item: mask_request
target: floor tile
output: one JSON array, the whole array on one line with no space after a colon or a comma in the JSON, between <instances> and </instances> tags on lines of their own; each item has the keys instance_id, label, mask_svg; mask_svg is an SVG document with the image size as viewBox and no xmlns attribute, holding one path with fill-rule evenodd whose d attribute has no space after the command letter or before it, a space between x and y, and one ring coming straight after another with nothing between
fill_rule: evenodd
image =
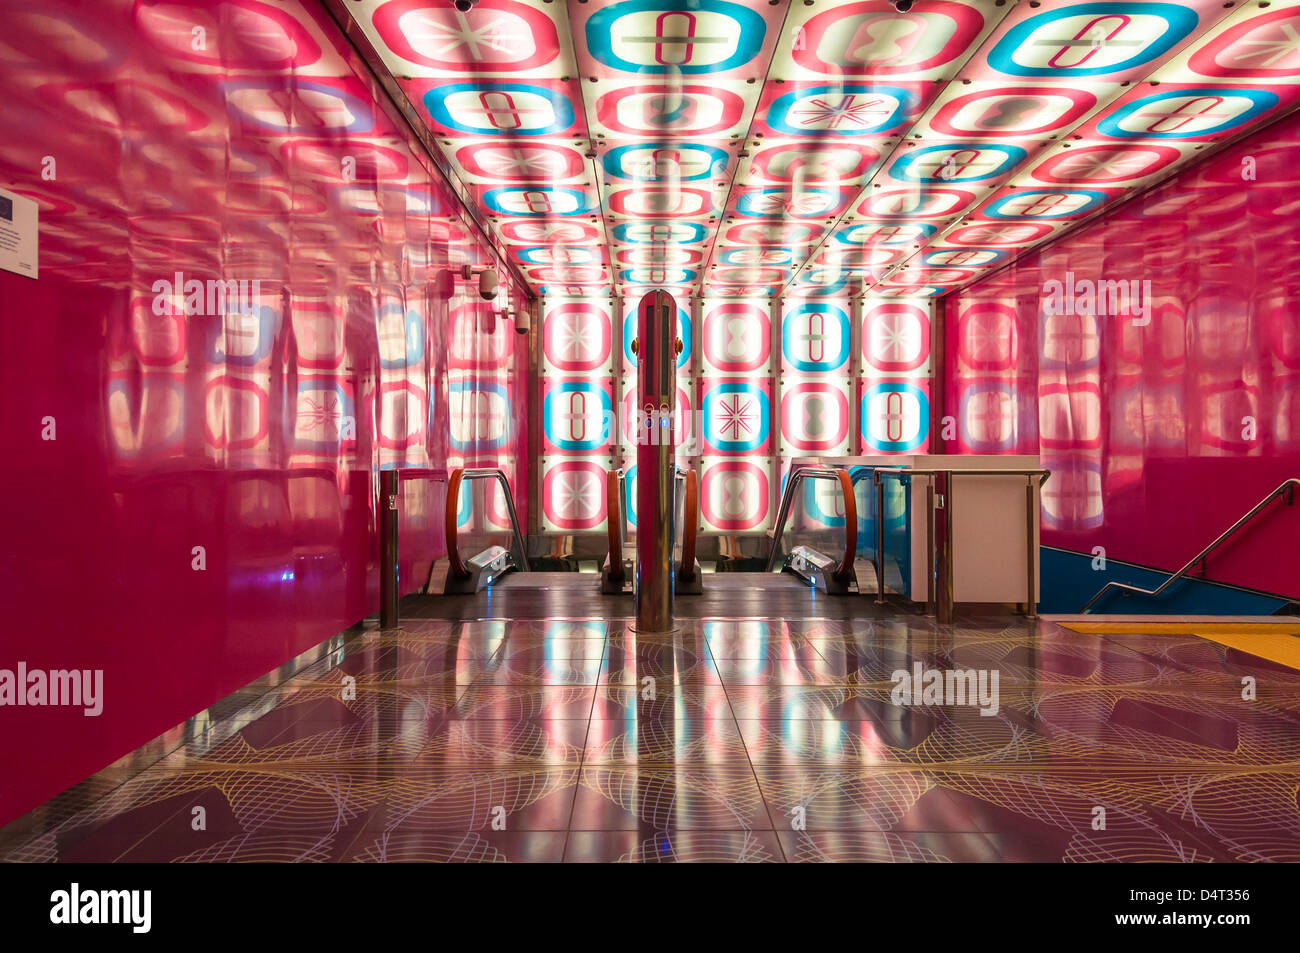
<instances>
[{"instance_id":1,"label":"floor tile","mask_svg":"<svg viewBox=\"0 0 1300 953\"><path fill-rule=\"evenodd\" d=\"M590 830L641 830L706 829L729 830L770 829L772 823L752 772L748 764L662 767L612 764L583 766L582 781L575 800L572 828Z\"/></svg>"},{"instance_id":2,"label":"floor tile","mask_svg":"<svg viewBox=\"0 0 1300 953\"><path fill-rule=\"evenodd\" d=\"M637 633L628 619L409 620L396 630L366 630L275 684L261 680L217 703L202 727L152 743L0 831L0 861L591 861L1168 862L1300 861L1300 672L1188 633L1071 632L1049 622L972 614L944 627L927 618L683 620L672 634ZM997 678L997 697L914 696L897 688L918 666L943 678L958 670ZM1255 698L1242 697L1243 677L1258 689Z\"/></svg>"},{"instance_id":3,"label":"floor tile","mask_svg":"<svg viewBox=\"0 0 1300 953\"><path fill-rule=\"evenodd\" d=\"M780 842L773 832L749 830L735 831L675 831L646 834L630 831L574 831L570 833L565 855L566 862L673 863L773 863L784 862Z\"/></svg>"}]
</instances>

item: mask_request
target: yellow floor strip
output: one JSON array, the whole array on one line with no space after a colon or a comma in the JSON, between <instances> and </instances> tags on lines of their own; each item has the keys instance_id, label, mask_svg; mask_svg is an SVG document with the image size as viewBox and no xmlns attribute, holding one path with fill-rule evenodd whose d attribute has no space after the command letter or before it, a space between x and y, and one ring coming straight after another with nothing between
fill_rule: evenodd
<instances>
[{"instance_id":1,"label":"yellow floor strip","mask_svg":"<svg viewBox=\"0 0 1300 953\"><path fill-rule=\"evenodd\" d=\"M1111 633L1140 634L1192 634L1210 641L1283 665L1300 670L1300 626L1292 624L1246 623L1157 623L1107 622L1089 623L1057 623L1070 631L1097 634Z\"/></svg>"},{"instance_id":2,"label":"yellow floor strip","mask_svg":"<svg viewBox=\"0 0 1300 953\"><path fill-rule=\"evenodd\" d=\"M1232 622L1138 622L1134 621L1078 622L1058 622L1064 628L1084 633L1099 633L1116 632L1133 633L1172 634L1190 632L1256 632L1295 635L1300 634L1300 623L1254 623Z\"/></svg>"}]
</instances>

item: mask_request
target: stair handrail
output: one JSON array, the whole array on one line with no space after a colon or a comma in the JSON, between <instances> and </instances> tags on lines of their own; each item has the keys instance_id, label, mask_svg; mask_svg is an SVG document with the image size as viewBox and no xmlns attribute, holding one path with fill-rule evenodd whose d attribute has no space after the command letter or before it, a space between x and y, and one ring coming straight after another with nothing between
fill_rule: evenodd
<instances>
[{"instance_id":1,"label":"stair handrail","mask_svg":"<svg viewBox=\"0 0 1300 953\"><path fill-rule=\"evenodd\" d=\"M1204 573L1204 562L1211 553L1242 528L1275 499L1285 493L1288 506L1293 505L1296 487L1300 485L1300 478L1288 478L1268 494L1191 560L1156 588L1151 590L1116 581L1107 582L1080 610L1080 614L1084 614L1110 590L1120 590L1156 598L1178 580L1184 577L1191 568L1200 563Z\"/></svg>"}]
</instances>

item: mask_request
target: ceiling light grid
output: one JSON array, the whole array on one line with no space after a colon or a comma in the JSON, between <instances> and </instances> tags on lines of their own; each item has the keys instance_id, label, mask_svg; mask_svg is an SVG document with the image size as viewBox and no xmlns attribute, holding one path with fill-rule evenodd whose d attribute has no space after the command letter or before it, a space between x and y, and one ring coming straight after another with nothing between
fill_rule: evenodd
<instances>
[{"instance_id":1,"label":"ceiling light grid","mask_svg":"<svg viewBox=\"0 0 1300 953\"><path fill-rule=\"evenodd\" d=\"M1271 4L1231 7L1211 2L1161 9L1161 5L1113 4L1111 12L1092 5L1060 4L1021 8L1001 26L979 57L986 69L1031 76L1043 91L1001 100L1003 112L1027 111L1036 100L1042 103L1031 115L1031 123L1051 112L1050 100L1057 99L1064 119L1066 99L1096 99L1095 105L1062 126L1004 177L988 195L894 266L869 290L872 295L899 289L940 294L971 283L1016 256L1094 218L1110 206L1225 143L1267 113L1274 116L1296 97L1258 86L1260 77L1245 69L1230 78L1240 86L1220 85L1217 76L1190 75L1187 63L1207 63L1207 46L1225 56L1222 37L1249 38ZM953 100L952 87L920 125L952 125L940 119ZM1282 35L1295 25L1295 2L1286 16L1267 19ZM1076 45L1051 48L1051 37L1069 35ZM980 86L980 81L963 77L962 85ZM1249 43L1237 51L1250 57Z\"/></svg>"},{"instance_id":2,"label":"ceiling light grid","mask_svg":"<svg viewBox=\"0 0 1300 953\"><path fill-rule=\"evenodd\" d=\"M830 296L936 296L969 284L1290 107L1300 95L1300 0L1159 2L1155 0L920 0L905 14L886 0L548 0L482 0L467 12L430 0L362 0L348 8L427 125L477 206L538 294L601 298L656 287L717 297Z\"/></svg>"}]
</instances>

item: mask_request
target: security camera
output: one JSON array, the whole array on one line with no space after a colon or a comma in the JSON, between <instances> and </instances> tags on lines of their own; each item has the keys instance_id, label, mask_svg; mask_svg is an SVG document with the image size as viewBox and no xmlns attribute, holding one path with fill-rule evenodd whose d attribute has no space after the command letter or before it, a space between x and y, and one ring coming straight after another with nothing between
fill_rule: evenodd
<instances>
[{"instance_id":1,"label":"security camera","mask_svg":"<svg viewBox=\"0 0 1300 953\"><path fill-rule=\"evenodd\" d=\"M486 301L490 301L496 297L498 292L498 277L495 269L488 268L479 274L478 291L480 298Z\"/></svg>"},{"instance_id":2,"label":"security camera","mask_svg":"<svg viewBox=\"0 0 1300 953\"><path fill-rule=\"evenodd\" d=\"M453 5L456 10L461 13L467 13L477 5L478 0L453 0Z\"/></svg>"},{"instance_id":3,"label":"security camera","mask_svg":"<svg viewBox=\"0 0 1300 953\"><path fill-rule=\"evenodd\" d=\"M531 325L531 317L529 305L526 305L514 314L514 320L516 332L521 335L525 335L529 332Z\"/></svg>"},{"instance_id":4,"label":"security camera","mask_svg":"<svg viewBox=\"0 0 1300 953\"><path fill-rule=\"evenodd\" d=\"M893 4L897 11L901 13L906 13L913 7L913 0L894 0ZM457 0L457 6L460 7L460 3L468 1L466 0Z\"/></svg>"}]
</instances>

